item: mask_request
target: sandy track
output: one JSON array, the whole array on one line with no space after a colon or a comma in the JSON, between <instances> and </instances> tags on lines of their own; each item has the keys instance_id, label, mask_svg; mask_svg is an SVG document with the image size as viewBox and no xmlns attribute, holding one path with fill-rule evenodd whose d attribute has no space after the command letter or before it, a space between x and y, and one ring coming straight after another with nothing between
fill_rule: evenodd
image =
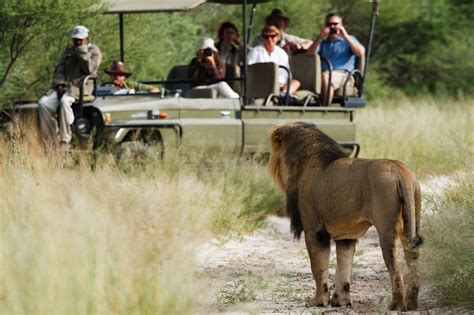
<instances>
[{"instance_id":1,"label":"sandy track","mask_svg":"<svg viewBox=\"0 0 474 315\"><path fill-rule=\"evenodd\" d=\"M388 310L391 294L387 272L378 243L377 231L372 227L364 237L359 240L354 260L352 286L352 307L336 308L306 308L303 301L313 295L315 286L312 276L304 241L294 241L290 231L288 218L269 216L265 227L251 234L221 242L214 240L204 245L199 249L197 257L200 283L208 295L206 311L224 313L256 312L261 313L313 313L317 312L332 313L383 313ZM419 301L419 312L410 312L418 314L458 314L459 310L438 307L426 284L422 283ZM423 188L433 194L440 194L447 185L440 185L437 179L428 182ZM335 247L331 244L330 285L334 283L335 263Z\"/></svg>"}]
</instances>

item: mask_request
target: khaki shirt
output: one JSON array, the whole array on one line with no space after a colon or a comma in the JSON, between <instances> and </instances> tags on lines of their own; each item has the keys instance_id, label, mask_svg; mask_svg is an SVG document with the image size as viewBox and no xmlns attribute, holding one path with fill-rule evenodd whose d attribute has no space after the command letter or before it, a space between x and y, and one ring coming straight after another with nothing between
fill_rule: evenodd
<instances>
[{"instance_id":1,"label":"khaki shirt","mask_svg":"<svg viewBox=\"0 0 474 315\"><path fill-rule=\"evenodd\" d=\"M66 92L71 96L79 100L81 85L85 77L89 75L95 77L96 75L102 59L101 53L99 49L96 45L89 44L77 47L73 46L66 49L62 54L60 61L56 67L53 82L53 89L60 84L64 84L66 87ZM92 95L93 86L92 82L88 82L84 88L84 96Z\"/></svg>"}]
</instances>

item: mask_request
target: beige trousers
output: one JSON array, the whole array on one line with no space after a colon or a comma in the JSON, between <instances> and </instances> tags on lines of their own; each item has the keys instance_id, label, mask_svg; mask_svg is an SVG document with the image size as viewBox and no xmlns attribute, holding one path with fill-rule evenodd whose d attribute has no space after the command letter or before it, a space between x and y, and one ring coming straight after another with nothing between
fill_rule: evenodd
<instances>
[{"instance_id":1,"label":"beige trousers","mask_svg":"<svg viewBox=\"0 0 474 315\"><path fill-rule=\"evenodd\" d=\"M61 142L70 143L72 136L71 125L74 121L74 114L71 106L75 100L75 99L66 93L58 101L57 93L55 90L40 98L38 102L38 110L40 130L44 140L47 145L52 145L57 144L58 134L59 132L59 139Z\"/></svg>"}]
</instances>

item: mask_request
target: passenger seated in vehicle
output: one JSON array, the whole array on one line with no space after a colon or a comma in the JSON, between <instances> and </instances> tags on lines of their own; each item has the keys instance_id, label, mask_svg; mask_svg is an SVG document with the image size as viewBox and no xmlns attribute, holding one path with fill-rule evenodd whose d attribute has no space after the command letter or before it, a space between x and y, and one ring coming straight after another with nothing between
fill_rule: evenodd
<instances>
[{"instance_id":1,"label":"passenger seated in vehicle","mask_svg":"<svg viewBox=\"0 0 474 315\"><path fill-rule=\"evenodd\" d=\"M218 32L218 36L219 40L215 45L218 51L219 60L226 64L237 65L241 65L242 59L242 51L240 46L240 42L239 33L237 27L233 23L229 22L223 22L220 26Z\"/></svg>"},{"instance_id":2,"label":"passenger seated in vehicle","mask_svg":"<svg viewBox=\"0 0 474 315\"><path fill-rule=\"evenodd\" d=\"M288 53L294 53L303 50L307 50L312 45L313 41L308 39L306 39L293 35L288 34L284 31L288 26L290 22L290 19L284 15L282 11L278 9L274 9L271 14L266 17L265 24L267 26L274 26L278 28L280 32L280 39L277 45L282 48ZM260 35L255 38L253 42L253 46L263 43L263 39L261 35Z\"/></svg>"},{"instance_id":3,"label":"passenger seated in vehicle","mask_svg":"<svg viewBox=\"0 0 474 315\"><path fill-rule=\"evenodd\" d=\"M256 63L273 62L288 69L290 69L288 54L281 48L277 44L280 36L280 32L278 28L274 26L265 26L261 33L264 42L256 46L249 51L247 61L249 65ZM279 69L279 83L281 92L286 93L288 92L288 73L283 69ZM289 93L292 94L298 90L300 86L300 82L297 80L291 79Z\"/></svg>"},{"instance_id":4,"label":"passenger seated in vehicle","mask_svg":"<svg viewBox=\"0 0 474 315\"><path fill-rule=\"evenodd\" d=\"M314 54L318 53L330 62L333 70L331 76L331 88L329 94L329 98L327 98L329 82L329 70L326 63L322 61L322 86L323 100L329 100L325 106L331 104L335 90L343 86L350 72L354 70L356 66L356 57L363 58L365 54L365 49L354 36L349 35L347 31L343 25L342 18L334 13L329 13L325 19L325 25L318 36L314 41L308 52Z\"/></svg>"},{"instance_id":5,"label":"passenger seated in vehicle","mask_svg":"<svg viewBox=\"0 0 474 315\"><path fill-rule=\"evenodd\" d=\"M111 93L116 95L125 94L134 94L138 92L158 93L160 92L159 88L152 85L149 85L130 80L126 80L126 78L130 77L132 73L127 70L124 63L120 61L113 61L111 67L103 71L109 75L112 83L112 88Z\"/></svg>"},{"instance_id":6,"label":"passenger seated in vehicle","mask_svg":"<svg viewBox=\"0 0 474 315\"><path fill-rule=\"evenodd\" d=\"M218 52L214 44L214 41L210 38L206 38L198 42L198 50L195 58L192 59L189 66L189 71L188 78L192 80L193 89L211 89L215 90L220 98L239 98L240 96L229 86L227 82L222 81L217 83L209 83L212 80L225 78L225 63L219 61Z\"/></svg>"}]
</instances>

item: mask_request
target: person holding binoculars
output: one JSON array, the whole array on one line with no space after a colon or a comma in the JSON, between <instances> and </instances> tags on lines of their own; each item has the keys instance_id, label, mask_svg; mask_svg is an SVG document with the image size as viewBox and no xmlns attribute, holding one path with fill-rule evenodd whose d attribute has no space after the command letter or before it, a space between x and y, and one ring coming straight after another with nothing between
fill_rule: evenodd
<instances>
[{"instance_id":1,"label":"person holding binoculars","mask_svg":"<svg viewBox=\"0 0 474 315\"><path fill-rule=\"evenodd\" d=\"M325 19L325 25L320 32L319 35L308 50L308 53L316 54L318 53L325 58L331 63L333 69L331 77L331 88L329 94L329 98L324 97L328 94L329 78L329 71L328 66L324 61L322 64L322 91L324 100L328 99L328 104L323 104L327 106L331 104L334 91L343 85L347 78L349 72L355 69L356 65L356 57L361 58L365 55L365 49L354 36L349 35L347 31L343 25L342 18L334 13L329 13Z\"/></svg>"},{"instance_id":2,"label":"person holding binoculars","mask_svg":"<svg viewBox=\"0 0 474 315\"><path fill-rule=\"evenodd\" d=\"M214 44L214 40L210 38L204 38L198 42L198 50L195 58L192 59L189 65L189 69L188 78L192 80L193 89L204 89L204 88L216 90L219 98L237 98L241 97L224 81L213 83L213 80L224 79L225 77L225 63L219 61L218 52Z\"/></svg>"}]
</instances>

